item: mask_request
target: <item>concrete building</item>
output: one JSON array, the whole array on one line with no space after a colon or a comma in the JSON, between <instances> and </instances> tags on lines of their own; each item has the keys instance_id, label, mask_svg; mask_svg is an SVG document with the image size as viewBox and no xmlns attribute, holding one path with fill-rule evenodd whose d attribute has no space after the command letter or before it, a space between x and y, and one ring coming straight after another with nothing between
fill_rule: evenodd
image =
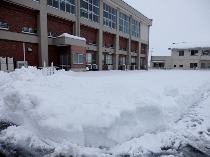
<instances>
[{"instance_id":1,"label":"concrete building","mask_svg":"<svg viewBox=\"0 0 210 157\"><path fill-rule=\"evenodd\" d=\"M170 46L169 50L171 50L171 56L152 56L150 62L151 68L164 68L183 69L210 69L210 42L196 42L188 43L184 42L182 43L174 43Z\"/></svg>"},{"instance_id":2,"label":"concrete building","mask_svg":"<svg viewBox=\"0 0 210 157\"><path fill-rule=\"evenodd\" d=\"M93 65L90 67L100 70L118 70L122 69L124 64L128 66L128 69L134 68L139 69L147 68L149 43L149 31L152 24L152 20L148 18L121 0L0 0L0 57L13 57L15 65L17 61L23 61L23 52L25 49L25 60L32 66L42 67L45 61L48 66L52 61L54 65L58 67L64 67L76 71L86 71L86 65ZM82 37L87 40L81 40L77 37ZM67 36L59 36L67 32ZM23 48L23 43L25 43L25 48ZM75 36L68 36L70 34Z\"/></svg>"}]
</instances>

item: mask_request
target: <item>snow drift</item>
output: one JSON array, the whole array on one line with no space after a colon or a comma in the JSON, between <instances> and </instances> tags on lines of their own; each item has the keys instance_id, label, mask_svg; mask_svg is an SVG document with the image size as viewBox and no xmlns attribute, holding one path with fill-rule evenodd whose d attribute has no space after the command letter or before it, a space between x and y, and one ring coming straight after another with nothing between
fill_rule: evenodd
<instances>
[{"instance_id":1,"label":"snow drift","mask_svg":"<svg viewBox=\"0 0 210 157\"><path fill-rule=\"evenodd\" d=\"M61 142L65 140L83 146L106 147L110 147L146 133L152 132L158 129L165 129L168 123L178 120L190 105L194 104L205 90L210 89L210 78L209 71L180 71L176 70L154 71L116 71L77 73L61 71L57 71L55 75L47 76L43 76L42 71L32 67L19 69L11 73L0 72L0 113L3 118L27 129L31 131L40 137L46 138L57 142Z\"/></svg>"}]
</instances>

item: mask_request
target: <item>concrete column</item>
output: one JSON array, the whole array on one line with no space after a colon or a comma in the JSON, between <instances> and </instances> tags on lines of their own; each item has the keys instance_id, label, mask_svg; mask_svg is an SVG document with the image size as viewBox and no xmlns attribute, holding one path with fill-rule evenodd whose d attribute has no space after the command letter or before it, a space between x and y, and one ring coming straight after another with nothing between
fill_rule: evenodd
<instances>
[{"instance_id":1,"label":"concrete column","mask_svg":"<svg viewBox=\"0 0 210 157\"><path fill-rule=\"evenodd\" d=\"M130 70L131 60L131 42L132 28L132 14L130 17L130 22L129 20L130 23L129 28L130 26L129 31L129 37L127 45L127 52L126 63L128 70Z\"/></svg>"},{"instance_id":2,"label":"concrete column","mask_svg":"<svg viewBox=\"0 0 210 157\"><path fill-rule=\"evenodd\" d=\"M136 60L137 65L137 69L140 70L140 60L141 46L141 42L139 40L137 47L137 62Z\"/></svg>"},{"instance_id":3,"label":"concrete column","mask_svg":"<svg viewBox=\"0 0 210 157\"><path fill-rule=\"evenodd\" d=\"M149 50L149 42L150 28L150 24L148 27L148 43L146 47L146 51L147 51L145 54L145 61L146 63L145 62L146 66L146 70L148 70L148 64Z\"/></svg>"},{"instance_id":4,"label":"concrete column","mask_svg":"<svg viewBox=\"0 0 210 157\"><path fill-rule=\"evenodd\" d=\"M47 66L49 65L48 60L48 40L47 23L47 12L46 8L47 2L46 0L40 0L40 12L38 13L37 22L38 33L39 41L38 47L39 55L39 66L43 66L44 65L44 61L45 61Z\"/></svg>"},{"instance_id":5,"label":"concrete column","mask_svg":"<svg viewBox=\"0 0 210 157\"><path fill-rule=\"evenodd\" d=\"M97 39L97 44L98 48L97 46L98 51L96 56L97 60L98 68L100 70L102 70L102 51L103 35L103 0L100 0L99 3L99 28L97 36L98 36Z\"/></svg>"},{"instance_id":6,"label":"concrete column","mask_svg":"<svg viewBox=\"0 0 210 157\"><path fill-rule=\"evenodd\" d=\"M114 58L114 69L117 70L118 70L119 55L119 18L120 10L121 9L117 8L117 14L116 19L117 17L116 22L116 29L117 31L115 37L115 42L114 47L115 51Z\"/></svg>"},{"instance_id":7,"label":"concrete column","mask_svg":"<svg viewBox=\"0 0 210 157\"><path fill-rule=\"evenodd\" d=\"M74 35L79 36L80 36L80 0L76 0L75 3L75 13L76 19L74 25Z\"/></svg>"}]
</instances>

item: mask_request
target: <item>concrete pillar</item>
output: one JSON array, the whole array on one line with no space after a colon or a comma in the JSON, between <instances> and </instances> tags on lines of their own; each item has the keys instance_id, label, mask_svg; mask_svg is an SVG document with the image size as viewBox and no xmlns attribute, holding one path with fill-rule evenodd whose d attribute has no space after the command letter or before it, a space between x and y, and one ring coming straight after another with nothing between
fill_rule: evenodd
<instances>
[{"instance_id":1,"label":"concrete pillar","mask_svg":"<svg viewBox=\"0 0 210 157\"><path fill-rule=\"evenodd\" d=\"M137 62L136 60L137 65L137 69L140 70L140 60L141 46L141 42L139 40L137 47Z\"/></svg>"},{"instance_id":2,"label":"concrete pillar","mask_svg":"<svg viewBox=\"0 0 210 157\"><path fill-rule=\"evenodd\" d=\"M79 36L80 36L80 0L76 0L75 3L75 13L76 19L74 25L74 35Z\"/></svg>"},{"instance_id":3,"label":"concrete pillar","mask_svg":"<svg viewBox=\"0 0 210 157\"><path fill-rule=\"evenodd\" d=\"M127 44L127 54L126 61L127 69L130 70L131 60L131 42L132 28L132 15L131 14L130 19L129 23L130 21L129 25L130 29L129 27L129 38Z\"/></svg>"},{"instance_id":4,"label":"concrete pillar","mask_svg":"<svg viewBox=\"0 0 210 157\"><path fill-rule=\"evenodd\" d=\"M120 10L118 7L117 9L116 24L116 29L117 31L115 37L115 41L114 48L115 50L114 59L113 63L114 61L114 69L117 70L118 70L119 55L119 18Z\"/></svg>"},{"instance_id":5,"label":"concrete pillar","mask_svg":"<svg viewBox=\"0 0 210 157\"><path fill-rule=\"evenodd\" d=\"M146 64L145 62L146 66L146 70L148 70L148 64L149 50L149 40L150 30L150 26L148 26L148 43L146 47L145 60Z\"/></svg>"},{"instance_id":6,"label":"concrete pillar","mask_svg":"<svg viewBox=\"0 0 210 157\"><path fill-rule=\"evenodd\" d=\"M38 34L39 42L38 46L39 58L39 66L43 66L44 65L44 61L45 61L47 66L49 65L48 60L48 40L47 23L47 8L46 10L47 1L45 0L40 0L40 12L38 13L37 22Z\"/></svg>"},{"instance_id":7,"label":"concrete pillar","mask_svg":"<svg viewBox=\"0 0 210 157\"><path fill-rule=\"evenodd\" d=\"M99 29L97 35L97 44L98 48L97 46L98 51L96 57L97 58L96 61L97 59L98 69L101 70L102 70L102 51L103 35L103 29L102 31L103 27L103 0L100 0L99 3L99 9L100 7L99 12Z\"/></svg>"}]
</instances>

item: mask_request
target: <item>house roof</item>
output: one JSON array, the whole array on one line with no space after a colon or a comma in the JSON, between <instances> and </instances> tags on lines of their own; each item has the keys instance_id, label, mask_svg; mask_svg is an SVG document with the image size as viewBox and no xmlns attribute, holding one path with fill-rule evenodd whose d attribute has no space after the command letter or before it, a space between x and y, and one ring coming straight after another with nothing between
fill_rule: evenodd
<instances>
[{"instance_id":1,"label":"house roof","mask_svg":"<svg viewBox=\"0 0 210 157\"><path fill-rule=\"evenodd\" d=\"M170 46L169 50L174 49L182 49L197 48L210 48L210 41L202 41L200 42L186 42L178 43L174 43Z\"/></svg>"}]
</instances>

